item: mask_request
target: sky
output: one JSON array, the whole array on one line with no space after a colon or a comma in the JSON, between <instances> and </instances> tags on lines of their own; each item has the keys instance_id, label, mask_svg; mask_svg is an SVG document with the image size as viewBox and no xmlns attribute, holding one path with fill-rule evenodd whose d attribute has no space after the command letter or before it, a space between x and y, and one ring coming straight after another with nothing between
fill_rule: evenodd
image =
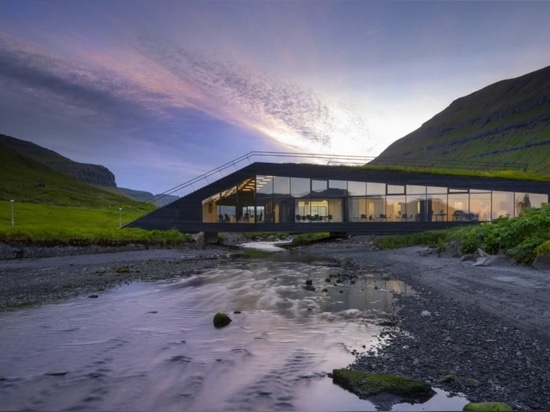
<instances>
[{"instance_id":1,"label":"sky","mask_svg":"<svg viewBox=\"0 0 550 412\"><path fill-rule=\"evenodd\" d=\"M146 0L0 0L0 133L36 143L78 162L104 165L115 174L118 186L159 194L250 152L255 151L376 156L394 141L414 131L456 99L498 81L519 76L550 65L550 1L280 0Z\"/></svg>"}]
</instances>

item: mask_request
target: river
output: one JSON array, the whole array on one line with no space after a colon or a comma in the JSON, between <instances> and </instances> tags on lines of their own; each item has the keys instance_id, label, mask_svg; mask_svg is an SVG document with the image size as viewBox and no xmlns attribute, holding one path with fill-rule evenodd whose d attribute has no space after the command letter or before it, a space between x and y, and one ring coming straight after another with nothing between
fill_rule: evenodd
<instances>
[{"instance_id":1,"label":"river","mask_svg":"<svg viewBox=\"0 0 550 412\"><path fill-rule=\"evenodd\" d=\"M55 304L26 308L0 313L0 410L195 411L298 411L377 410L371 402L363 400L333 384L327 374L334 368L347 367L354 359L354 351L360 352L381 346L379 323L393 312L392 292L415 293L405 284L396 280L386 280L368 274L352 285L325 281L342 270L326 262L310 262L286 257L235 262L188 277L156 282L138 282L98 293L96 297L82 297ZM437 394L423 405L395 404L392 410L461 410L466 400L437 390ZM229 326L217 330L212 323L213 315L219 311L227 312L233 320ZM311 292L304 288L306 279L311 279L316 290Z\"/></svg>"}]
</instances>

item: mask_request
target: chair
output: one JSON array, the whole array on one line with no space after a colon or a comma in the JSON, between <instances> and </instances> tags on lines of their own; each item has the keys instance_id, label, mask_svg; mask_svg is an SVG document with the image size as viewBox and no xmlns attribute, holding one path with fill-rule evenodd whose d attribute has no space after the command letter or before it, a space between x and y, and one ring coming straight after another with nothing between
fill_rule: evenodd
<instances>
[{"instance_id":1,"label":"chair","mask_svg":"<svg viewBox=\"0 0 550 412\"><path fill-rule=\"evenodd\" d=\"M300 222L301 220L301 216L297 214L295 217L297 222Z\"/></svg>"},{"instance_id":2,"label":"chair","mask_svg":"<svg viewBox=\"0 0 550 412\"><path fill-rule=\"evenodd\" d=\"M361 214L360 218L362 219L360 220L365 220L365 222L367 218L366 214Z\"/></svg>"}]
</instances>

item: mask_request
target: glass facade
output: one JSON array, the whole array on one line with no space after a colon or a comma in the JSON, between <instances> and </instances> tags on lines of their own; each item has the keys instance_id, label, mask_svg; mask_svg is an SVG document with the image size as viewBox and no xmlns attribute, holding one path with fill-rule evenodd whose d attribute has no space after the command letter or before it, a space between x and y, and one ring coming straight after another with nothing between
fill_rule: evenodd
<instances>
[{"instance_id":1,"label":"glass facade","mask_svg":"<svg viewBox=\"0 0 550 412\"><path fill-rule=\"evenodd\" d=\"M347 222L365 223L374 222L402 222L489 221L501 216L518 216L525 208L538 207L548 202L548 195L541 193L510 192L415 185L400 185L377 182L367 182L258 175L244 180L238 184L203 200L203 222L248 223L292 223Z\"/></svg>"}]
</instances>

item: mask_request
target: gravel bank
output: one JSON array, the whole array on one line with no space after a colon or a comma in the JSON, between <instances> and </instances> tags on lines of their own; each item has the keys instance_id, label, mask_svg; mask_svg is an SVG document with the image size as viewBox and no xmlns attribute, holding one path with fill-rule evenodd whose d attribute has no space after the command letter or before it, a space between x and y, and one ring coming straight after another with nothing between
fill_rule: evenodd
<instances>
[{"instance_id":1,"label":"gravel bank","mask_svg":"<svg viewBox=\"0 0 550 412\"><path fill-rule=\"evenodd\" d=\"M548 292L550 285L550 273L511 265L507 262L500 262L494 267L481 267L447 256L432 254L425 248L410 248L393 251L375 251L368 238L357 237L343 241L317 244L304 248L304 253L354 262L362 269L391 275L411 285L418 293L413 296L398 296L399 309L396 315L396 327L385 328L383 334L389 338L387 346L377 353L371 352L359 354L351 368L368 371L385 372L407 376L426 381L449 392L465 394L470 401L504 401L517 410L550 410L550 301Z\"/></svg>"},{"instance_id":2,"label":"gravel bank","mask_svg":"<svg viewBox=\"0 0 550 412\"><path fill-rule=\"evenodd\" d=\"M15 258L0 260L0 309L14 308L23 305L42 304L87 294L94 298L96 293L119 285L137 281L163 279L189 275L206 268L220 265L235 254L227 247L211 246L199 248L193 245L184 245L176 248L164 249L147 249L141 246L132 245L124 248L40 248L26 247L23 259ZM2 249L12 256L8 246L3 245Z\"/></svg>"}]
</instances>

